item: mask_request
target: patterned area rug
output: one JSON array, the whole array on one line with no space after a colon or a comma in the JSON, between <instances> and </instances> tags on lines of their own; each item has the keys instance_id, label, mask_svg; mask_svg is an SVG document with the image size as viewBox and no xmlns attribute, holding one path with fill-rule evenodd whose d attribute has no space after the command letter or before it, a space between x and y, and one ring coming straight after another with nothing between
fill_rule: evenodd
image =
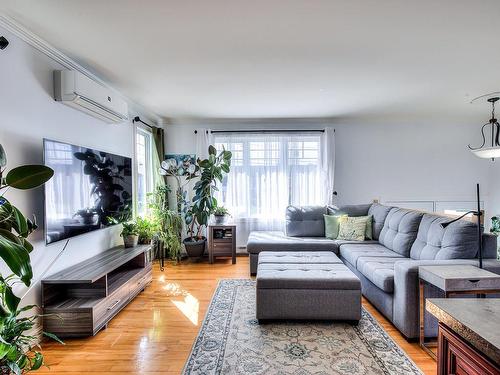
<instances>
[{"instance_id":1,"label":"patterned area rug","mask_svg":"<svg viewBox=\"0 0 500 375\"><path fill-rule=\"evenodd\" d=\"M347 374L351 375L386 374L422 374L416 366L385 332L370 314L363 309L362 318L358 326L339 322L295 323L279 322L259 325L255 317L255 282L251 280L222 280L214 295L206 316L185 367L184 374L220 374L313 375Z\"/></svg>"}]
</instances>

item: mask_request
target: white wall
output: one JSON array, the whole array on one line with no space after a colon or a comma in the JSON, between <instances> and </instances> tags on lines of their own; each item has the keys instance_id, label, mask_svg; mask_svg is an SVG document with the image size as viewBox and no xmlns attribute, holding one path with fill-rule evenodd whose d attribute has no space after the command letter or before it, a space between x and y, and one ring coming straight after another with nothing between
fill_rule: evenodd
<instances>
[{"instance_id":1,"label":"white wall","mask_svg":"<svg viewBox=\"0 0 500 375\"><path fill-rule=\"evenodd\" d=\"M0 142L7 153L8 163L7 169L26 163L42 163L42 138L48 138L90 147L130 157L133 157L133 125L129 123L113 125L105 123L88 115L54 101L53 96L53 70L64 68L20 39L0 27L0 35L4 35L10 42L8 47L0 53ZM43 188L25 192L11 190L5 195L27 215L34 213L37 217L41 228L29 238L35 244L35 248L31 255L34 272L34 287L30 290L23 303L39 303L40 293L38 279L60 252L65 240L45 247L43 235ZM72 265L120 243L119 226L109 228L70 239L66 250L49 271L47 275ZM0 270L3 274L6 270L5 264L0 264ZM17 294L23 294L26 290L22 287Z\"/></svg>"},{"instance_id":2,"label":"white wall","mask_svg":"<svg viewBox=\"0 0 500 375\"><path fill-rule=\"evenodd\" d=\"M476 115L467 119L450 117L445 119L427 118L424 113L421 119L412 119L397 121L391 118L360 121L327 119L323 120L277 120L271 121L213 120L197 121L177 120L166 126L166 151L173 153L195 153L194 129L204 127L216 130L261 129L319 129L332 125L336 130L336 162L335 181L339 204L349 204L369 202L376 198L382 201L426 200L433 201L475 201L475 183L481 183L482 200L486 209L487 223L492 215L500 212L500 161L493 162L475 157L467 148L467 144L477 142L479 138L479 120Z\"/></svg>"}]
</instances>

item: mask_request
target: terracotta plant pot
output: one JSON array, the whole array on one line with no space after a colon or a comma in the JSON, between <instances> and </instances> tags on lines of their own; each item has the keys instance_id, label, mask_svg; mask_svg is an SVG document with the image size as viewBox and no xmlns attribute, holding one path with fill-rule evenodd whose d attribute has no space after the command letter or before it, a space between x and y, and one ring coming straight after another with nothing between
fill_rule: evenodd
<instances>
[{"instance_id":1,"label":"terracotta plant pot","mask_svg":"<svg viewBox=\"0 0 500 375\"><path fill-rule=\"evenodd\" d=\"M138 236L136 235L129 235L123 237L124 243L124 247L127 248L133 247L137 246L138 242Z\"/></svg>"},{"instance_id":2,"label":"terracotta plant pot","mask_svg":"<svg viewBox=\"0 0 500 375\"><path fill-rule=\"evenodd\" d=\"M192 240L189 238L184 239L183 242L185 246L188 256L192 258L199 258L203 256L205 251L206 243L206 238L204 237L200 240Z\"/></svg>"}]
</instances>

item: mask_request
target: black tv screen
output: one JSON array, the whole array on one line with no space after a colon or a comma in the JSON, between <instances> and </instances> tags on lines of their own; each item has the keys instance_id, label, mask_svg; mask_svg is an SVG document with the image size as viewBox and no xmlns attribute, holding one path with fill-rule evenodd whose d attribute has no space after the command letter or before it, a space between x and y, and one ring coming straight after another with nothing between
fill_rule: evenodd
<instances>
[{"instance_id":1,"label":"black tv screen","mask_svg":"<svg viewBox=\"0 0 500 375\"><path fill-rule=\"evenodd\" d=\"M103 228L129 219L132 214L132 162L131 158L92 149L51 140L44 139L44 155L45 165L54 170L54 176L45 185L45 230L46 244L51 243Z\"/></svg>"}]
</instances>

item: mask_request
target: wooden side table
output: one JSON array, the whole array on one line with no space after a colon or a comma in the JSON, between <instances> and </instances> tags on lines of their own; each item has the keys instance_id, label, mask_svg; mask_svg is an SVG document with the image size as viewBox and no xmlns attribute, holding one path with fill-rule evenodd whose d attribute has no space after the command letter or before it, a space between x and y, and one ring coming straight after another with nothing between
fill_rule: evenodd
<instances>
[{"instance_id":1,"label":"wooden side table","mask_svg":"<svg viewBox=\"0 0 500 375\"><path fill-rule=\"evenodd\" d=\"M232 257L232 264L236 264L236 225L232 224L214 224L210 223L208 227L209 249L209 263L212 264L216 257L224 256L225 257Z\"/></svg>"},{"instance_id":2,"label":"wooden side table","mask_svg":"<svg viewBox=\"0 0 500 375\"><path fill-rule=\"evenodd\" d=\"M491 272L471 265L447 265L441 266L438 265L434 266L419 266L419 296L420 318L419 343L423 350L427 352L433 359L437 359L431 348L437 346L437 342L425 342L425 297L424 293L426 284L433 285L444 292L444 297L447 298L453 295L463 295L472 294L482 298L486 294L495 294L500 293L500 275Z\"/></svg>"}]
</instances>

